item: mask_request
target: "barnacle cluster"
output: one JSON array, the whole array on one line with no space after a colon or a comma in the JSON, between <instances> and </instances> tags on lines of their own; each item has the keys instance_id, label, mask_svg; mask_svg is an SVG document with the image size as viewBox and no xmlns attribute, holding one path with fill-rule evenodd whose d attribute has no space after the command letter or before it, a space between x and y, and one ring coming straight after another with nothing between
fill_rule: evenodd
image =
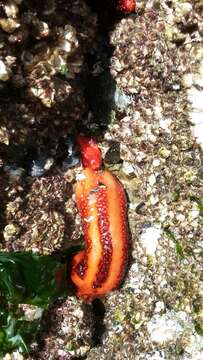
<instances>
[{"instance_id":1,"label":"barnacle cluster","mask_svg":"<svg viewBox=\"0 0 203 360\"><path fill-rule=\"evenodd\" d=\"M34 355L41 359L49 359L50 357L62 359L68 359L81 358L86 355L93 345L92 333L94 332L94 317L89 306L85 304L85 306L74 297L69 297L65 302L52 307L51 311L46 314L44 318L44 330L41 335L42 340L45 344L44 348L37 350L35 346L34 350Z\"/></svg>"},{"instance_id":2,"label":"barnacle cluster","mask_svg":"<svg viewBox=\"0 0 203 360\"><path fill-rule=\"evenodd\" d=\"M49 253L61 246L65 233L64 226L65 228L66 215L65 208L66 197L68 193L68 184L59 176L49 176L45 178L38 178L30 185L30 189L23 200L17 199L7 204L7 215L11 221L17 222L20 228L21 236L14 239L4 239L7 240L12 240L16 249L23 249L39 251L42 253Z\"/></svg>"},{"instance_id":3,"label":"barnacle cluster","mask_svg":"<svg viewBox=\"0 0 203 360\"><path fill-rule=\"evenodd\" d=\"M143 22L143 17L137 17L136 22L133 17L125 18L120 21L111 35L110 39L111 43L115 48L111 61L111 73L116 82L119 87L129 93L137 95L141 93L144 98L154 94L157 89L163 86L167 89L172 88L173 81L175 83L176 74L179 64L179 60L176 56L173 44L164 42L164 36L165 24L163 19L159 19L159 15L153 8L145 12ZM173 64L176 67L173 69Z\"/></svg>"},{"instance_id":4,"label":"barnacle cluster","mask_svg":"<svg viewBox=\"0 0 203 360\"><path fill-rule=\"evenodd\" d=\"M1 249L5 248L12 250L34 249L43 252L50 252L60 247L66 237L70 240L72 225L74 221L74 210L67 215L65 208L65 202L69 200L71 194L68 176L65 181L62 174L52 171L57 165L58 160L63 173L71 164L70 144L67 144L67 135L74 130L78 119L82 118L87 110L84 98L83 83L87 74L85 54L90 52L95 35L96 27L96 16L84 2L79 0L63 1L46 0L40 3L36 1L18 1L8 0L0 4L0 95L1 99L0 112L1 174L2 199L1 230L2 238ZM68 237L64 228L69 221L69 230ZM78 161L75 156L74 163Z\"/></svg>"},{"instance_id":5,"label":"barnacle cluster","mask_svg":"<svg viewBox=\"0 0 203 360\"><path fill-rule=\"evenodd\" d=\"M86 108L82 88L82 80L85 75L85 66L84 56L90 49L90 45L94 39L96 26L96 18L83 1L70 0L72 1L45 1L41 4L31 1L16 2L8 1L1 5L0 29L1 33L0 64L0 77L1 81L0 90L3 101L1 108L1 128L9 139L5 141L23 143L27 137L39 133L42 138L43 131L53 131L58 134L68 133L66 128L70 128L75 121L82 117ZM17 120L19 127L14 126Z\"/></svg>"}]
</instances>

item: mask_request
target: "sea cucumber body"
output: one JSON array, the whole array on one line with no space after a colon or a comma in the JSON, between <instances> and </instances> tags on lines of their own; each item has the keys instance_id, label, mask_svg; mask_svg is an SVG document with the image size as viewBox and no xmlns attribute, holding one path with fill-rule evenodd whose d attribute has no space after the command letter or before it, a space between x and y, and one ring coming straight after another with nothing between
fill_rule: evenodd
<instances>
[{"instance_id":1,"label":"sea cucumber body","mask_svg":"<svg viewBox=\"0 0 203 360\"><path fill-rule=\"evenodd\" d=\"M128 245L129 247L127 216L127 204L125 192L120 182L108 171L95 171L89 168L85 168L82 173L81 179L77 182L75 187L76 203L81 216L85 242L86 245L85 250L77 254L73 259L73 263L71 275L72 280L77 288L77 295L88 301L105 294L112 290L118 288L124 276L128 258Z\"/></svg>"}]
</instances>

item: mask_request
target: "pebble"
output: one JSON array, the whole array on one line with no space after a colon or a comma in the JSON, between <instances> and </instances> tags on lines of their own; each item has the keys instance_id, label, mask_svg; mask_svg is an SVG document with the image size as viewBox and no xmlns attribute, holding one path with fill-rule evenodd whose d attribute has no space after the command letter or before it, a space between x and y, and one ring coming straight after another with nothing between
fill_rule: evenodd
<instances>
[{"instance_id":1,"label":"pebble","mask_svg":"<svg viewBox=\"0 0 203 360\"><path fill-rule=\"evenodd\" d=\"M6 127L2 126L1 128L0 126L0 143L4 143L5 145L9 145L9 133Z\"/></svg>"},{"instance_id":2,"label":"pebble","mask_svg":"<svg viewBox=\"0 0 203 360\"><path fill-rule=\"evenodd\" d=\"M202 360L203 358L203 337L197 334L192 334L188 339L187 343L185 347L185 355L184 355L182 360Z\"/></svg>"},{"instance_id":3,"label":"pebble","mask_svg":"<svg viewBox=\"0 0 203 360\"><path fill-rule=\"evenodd\" d=\"M147 326L148 331L150 335L152 341L158 344L161 344L166 343L171 341L175 342L180 336L184 331L184 328L182 323L183 321L181 311L177 313L176 312L172 310L173 311L167 311L165 314L161 315L155 314L148 323Z\"/></svg>"},{"instance_id":4,"label":"pebble","mask_svg":"<svg viewBox=\"0 0 203 360\"><path fill-rule=\"evenodd\" d=\"M188 15L192 12L193 6L188 2L184 2L185 1L181 2L178 2L175 7L176 20L180 21L180 20L187 15Z\"/></svg>"},{"instance_id":5,"label":"pebble","mask_svg":"<svg viewBox=\"0 0 203 360\"><path fill-rule=\"evenodd\" d=\"M136 162L140 163L141 162L145 159L146 155L145 153L140 151L137 155L136 158Z\"/></svg>"},{"instance_id":6,"label":"pebble","mask_svg":"<svg viewBox=\"0 0 203 360\"><path fill-rule=\"evenodd\" d=\"M189 221L192 221L198 218L199 216L200 211L196 204L195 204L189 213L189 217L188 215Z\"/></svg>"},{"instance_id":7,"label":"pebble","mask_svg":"<svg viewBox=\"0 0 203 360\"><path fill-rule=\"evenodd\" d=\"M192 87L192 88L188 90L188 98L191 103L192 107L192 109L190 113L190 117L193 124L192 129L193 134L197 141L203 149L203 101L202 103L203 95L203 90L199 90L194 87Z\"/></svg>"},{"instance_id":8,"label":"pebble","mask_svg":"<svg viewBox=\"0 0 203 360\"><path fill-rule=\"evenodd\" d=\"M177 214L176 219L181 223L185 221L185 216L182 214Z\"/></svg>"},{"instance_id":9,"label":"pebble","mask_svg":"<svg viewBox=\"0 0 203 360\"><path fill-rule=\"evenodd\" d=\"M170 132L170 128L169 128L172 122L170 118L166 119L165 117L165 119L161 119L159 123L160 128L161 128L167 132Z\"/></svg>"},{"instance_id":10,"label":"pebble","mask_svg":"<svg viewBox=\"0 0 203 360\"><path fill-rule=\"evenodd\" d=\"M6 225L3 232L4 237L5 241L9 241L12 237L18 235L20 231L20 229L18 225L11 223L7 225Z\"/></svg>"},{"instance_id":11,"label":"pebble","mask_svg":"<svg viewBox=\"0 0 203 360\"><path fill-rule=\"evenodd\" d=\"M198 74L195 75L197 76L194 76L194 82L195 86L202 88L203 88L203 59L200 64Z\"/></svg>"},{"instance_id":12,"label":"pebble","mask_svg":"<svg viewBox=\"0 0 203 360\"><path fill-rule=\"evenodd\" d=\"M180 84L173 84L172 89L176 91L180 90Z\"/></svg>"},{"instance_id":13,"label":"pebble","mask_svg":"<svg viewBox=\"0 0 203 360\"><path fill-rule=\"evenodd\" d=\"M114 94L114 101L117 108L121 110L125 110L131 103L132 101L130 97L128 96L123 92L117 88Z\"/></svg>"},{"instance_id":14,"label":"pebble","mask_svg":"<svg viewBox=\"0 0 203 360\"><path fill-rule=\"evenodd\" d=\"M22 360L24 359L23 355L18 352L20 351L15 351L11 354L8 354L8 353L1 359L3 360Z\"/></svg>"},{"instance_id":15,"label":"pebble","mask_svg":"<svg viewBox=\"0 0 203 360\"><path fill-rule=\"evenodd\" d=\"M148 182L151 187L153 187L156 182L156 176L153 174L151 174L148 179Z\"/></svg>"},{"instance_id":16,"label":"pebble","mask_svg":"<svg viewBox=\"0 0 203 360\"><path fill-rule=\"evenodd\" d=\"M41 318L43 313L43 309L37 306L31 305L25 305L27 308L24 309L24 317L26 321L33 321Z\"/></svg>"},{"instance_id":17,"label":"pebble","mask_svg":"<svg viewBox=\"0 0 203 360\"><path fill-rule=\"evenodd\" d=\"M16 167L15 165L7 165L5 166L4 167L4 171L8 174L11 181L16 181L20 180L20 179L24 173L24 169L20 167Z\"/></svg>"},{"instance_id":18,"label":"pebble","mask_svg":"<svg viewBox=\"0 0 203 360\"><path fill-rule=\"evenodd\" d=\"M158 203L159 202L159 198L158 195L154 194L151 194L149 199L149 203L152 205L154 205Z\"/></svg>"},{"instance_id":19,"label":"pebble","mask_svg":"<svg viewBox=\"0 0 203 360\"><path fill-rule=\"evenodd\" d=\"M193 84L193 74L191 73L186 73L188 74L184 74L182 78L182 85L186 88L191 88Z\"/></svg>"},{"instance_id":20,"label":"pebble","mask_svg":"<svg viewBox=\"0 0 203 360\"><path fill-rule=\"evenodd\" d=\"M155 256L156 248L157 250L158 241L161 236L161 229L158 225L156 226L150 227L148 228L141 234L140 241L142 245L145 249L147 255L150 256Z\"/></svg>"},{"instance_id":21,"label":"pebble","mask_svg":"<svg viewBox=\"0 0 203 360\"><path fill-rule=\"evenodd\" d=\"M1 59L0 61L0 81L7 81L9 78L9 74L7 68L5 64Z\"/></svg>"},{"instance_id":22,"label":"pebble","mask_svg":"<svg viewBox=\"0 0 203 360\"><path fill-rule=\"evenodd\" d=\"M160 160L158 159L154 159L152 163L153 168L154 167L158 167L160 164Z\"/></svg>"},{"instance_id":23,"label":"pebble","mask_svg":"<svg viewBox=\"0 0 203 360\"><path fill-rule=\"evenodd\" d=\"M5 6L5 9L4 7L7 17L10 18L16 18L19 11L18 12L18 7L13 1L9 1Z\"/></svg>"},{"instance_id":24,"label":"pebble","mask_svg":"<svg viewBox=\"0 0 203 360\"><path fill-rule=\"evenodd\" d=\"M165 305L163 301L160 301L156 302L154 311L155 313L159 313L163 311L164 311L165 307Z\"/></svg>"},{"instance_id":25,"label":"pebble","mask_svg":"<svg viewBox=\"0 0 203 360\"><path fill-rule=\"evenodd\" d=\"M164 158L168 158L169 157L171 153L170 150L169 150L166 148L162 147L159 151L160 156Z\"/></svg>"},{"instance_id":26,"label":"pebble","mask_svg":"<svg viewBox=\"0 0 203 360\"><path fill-rule=\"evenodd\" d=\"M54 159L52 158L46 158L42 156L42 157L38 159L32 160L30 171L30 175L33 177L41 177L47 171L51 168L54 162Z\"/></svg>"},{"instance_id":27,"label":"pebble","mask_svg":"<svg viewBox=\"0 0 203 360\"><path fill-rule=\"evenodd\" d=\"M125 175L130 176L131 176L135 175L135 171L133 166L130 162L124 161L123 164L122 169L125 174Z\"/></svg>"},{"instance_id":28,"label":"pebble","mask_svg":"<svg viewBox=\"0 0 203 360\"><path fill-rule=\"evenodd\" d=\"M20 27L20 23L19 23L13 19L12 18L6 19L2 18L1 20L0 18L0 25L3 31L7 32L8 33L13 33L16 29Z\"/></svg>"}]
</instances>

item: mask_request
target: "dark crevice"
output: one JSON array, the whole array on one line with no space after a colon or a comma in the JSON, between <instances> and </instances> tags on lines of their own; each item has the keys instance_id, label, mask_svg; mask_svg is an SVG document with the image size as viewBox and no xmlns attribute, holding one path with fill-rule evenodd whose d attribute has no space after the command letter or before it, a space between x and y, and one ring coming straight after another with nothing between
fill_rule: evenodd
<instances>
[{"instance_id":1,"label":"dark crevice","mask_svg":"<svg viewBox=\"0 0 203 360\"><path fill-rule=\"evenodd\" d=\"M92 303L92 307L95 319L94 330L92 336L93 343L94 347L98 346L102 344L102 337L106 330L106 328L104 324L104 319L106 311L103 302L99 299L95 299Z\"/></svg>"}]
</instances>

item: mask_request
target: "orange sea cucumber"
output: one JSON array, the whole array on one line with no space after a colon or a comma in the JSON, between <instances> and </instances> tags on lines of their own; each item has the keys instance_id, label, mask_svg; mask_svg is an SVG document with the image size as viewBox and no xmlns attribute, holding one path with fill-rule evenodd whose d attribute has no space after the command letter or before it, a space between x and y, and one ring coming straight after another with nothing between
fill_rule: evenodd
<instances>
[{"instance_id":1,"label":"orange sea cucumber","mask_svg":"<svg viewBox=\"0 0 203 360\"><path fill-rule=\"evenodd\" d=\"M73 282L77 288L77 295L88 301L105 294L119 287L124 275L128 259L129 240L127 218L127 202L125 192L122 185L115 176L108 171L96 170L92 169L91 166L87 166L82 172L80 178L77 182L75 188L76 203L82 219L83 230L86 247L84 251L79 252L73 259L71 277ZM96 142L93 142L97 157L98 151L95 147Z\"/></svg>"}]
</instances>

